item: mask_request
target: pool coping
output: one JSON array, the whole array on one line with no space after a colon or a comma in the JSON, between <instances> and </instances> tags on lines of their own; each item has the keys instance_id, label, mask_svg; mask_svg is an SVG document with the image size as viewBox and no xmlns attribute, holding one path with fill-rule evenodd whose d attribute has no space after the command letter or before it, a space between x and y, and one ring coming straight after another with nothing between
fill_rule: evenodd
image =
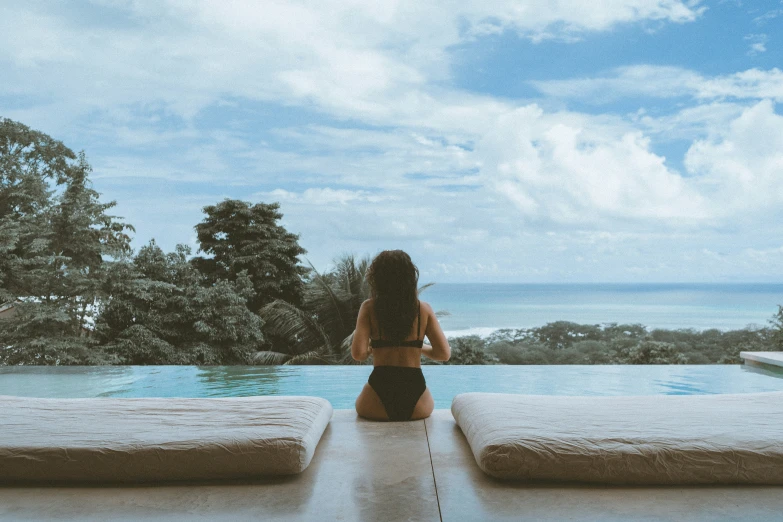
<instances>
[{"instance_id":1,"label":"pool coping","mask_svg":"<svg viewBox=\"0 0 783 522\"><path fill-rule=\"evenodd\" d=\"M761 364L783 368L783 352L744 352L740 352L740 357L744 360L746 364L750 362L751 363Z\"/></svg>"}]
</instances>

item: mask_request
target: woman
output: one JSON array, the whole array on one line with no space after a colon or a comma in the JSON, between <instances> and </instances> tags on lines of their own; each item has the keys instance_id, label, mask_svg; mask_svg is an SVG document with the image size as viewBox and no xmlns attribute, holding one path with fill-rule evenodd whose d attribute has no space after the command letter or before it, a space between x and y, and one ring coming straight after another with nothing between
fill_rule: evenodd
<instances>
[{"instance_id":1,"label":"woman","mask_svg":"<svg viewBox=\"0 0 783 522\"><path fill-rule=\"evenodd\" d=\"M372 262L366 275L371 291L371 298L363 302L359 312L351 349L353 359L362 361L373 355L374 369L356 401L356 410L360 416L373 420L416 420L428 417L435 406L421 370L421 355L439 361L447 361L450 356L450 347L430 305L417 299L418 270L406 253L400 250L382 251ZM432 345L422 343L425 335Z\"/></svg>"}]
</instances>

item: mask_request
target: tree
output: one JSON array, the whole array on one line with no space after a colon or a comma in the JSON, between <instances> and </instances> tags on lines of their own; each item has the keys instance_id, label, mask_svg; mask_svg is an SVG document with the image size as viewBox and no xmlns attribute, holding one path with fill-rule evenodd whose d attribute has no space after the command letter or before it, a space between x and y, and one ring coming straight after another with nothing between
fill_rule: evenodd
<instances>
[{"instance_id":1,"label":"tree","mask_svg":"<svg viewBox=\"0 0 783 522\"><path fill-rule=\"evenodd\" d=\"M47 180L52 179L58 183L66 183L71 160L75 159L74 153L60 142L42 133L32 130L20 123L4 118L0 120L0 287L0 298L4 301L19 295L29 295L31 290L25 277L25 272L33 266L46 264L45 246L48 235L46 224L47 213L53 205L51 196L54 192L50 187Z\"/></svg>"},{"instance_id":2,"label":"tree","mask_svg":"<svg viewBox=\"0 0 783 522\"><path fill-rule=\"evenodd\" d=\"M769 321L772 327L772 343L777 350L783 350L783 306L778 305L778 310L771 320Z\"/></svg>"},{"instance_id":3,"label":"tree","mask_svg":"<svg viewBox=\"0 0 783 522\"><path fill-rule=\"evenodd\" d=\"M263 320L247 308L246 303L253 290L247 274L241 271L234 282L219 281L213 285L204 286L199 273L187 259L191 248L180 243L172 253L165 254L153 240L142 248L132 262L116 263L109 272L104 291L111 296L101 311L97 327L99 336L109 352L115 354L126 364L246 364L264 340L262 331Z\"/></svg>"},{"instance_id":4,"label":"tree","mask_svg":"<svg viewBox=\"0 0 783 522\"><path fill-rule=\"evenodd\" d=\"M97 292L106 262L103 257L121 256L130 252L130 238L125 232L134 228L105 213L116 202L100 203L99 194L91 188L89 180L90 167L83 153L77 155L57 140L17 122L2 118L0 122L0 286L0 296L3 300L20 299L27 304L17 306L19 311L13 320L0 325L0 337L12 341L21 364L27 361L75 363L71 355L56 356L56 347L85 349L94 343L72 340L83 336L90 327L92 311L99 297Z\"/></svg>"},{"instance_id":5,"label":"tree","mask_svg":"<svg viewBox=\"0 0 783 522\"><path fill-rule=\"evenodd\" d=\"M615 364L688 364L688 359L676 346L671 343L658 341L645 340L630 348L619 350L614 361Z\"/></svg>"},{"instance_id":6,"label":"tree","mask_svg":"<svg viewBox=\"0 0 783 522\"><path fill-rule=\"evenodd\" d=\"M533 339L553 349L563 349L569 347L575 342L589 340L601 340L602 336L602 328L598 325L584 325L566 321L556 321L537 328L531 329L530 334Z\"/></svg>"},{"instance_id":7,"label":"tree","mask_svg":"<svg viewBox=\"0 0 783 522\"><path fill-rule=\"evenodd\" d=\"M72 318L60 303L52 302L27 302L23 301L16 304L16 313L13 318L0 320L0 365L89 365L112 364L119 361L110 354L106 354L93 338L74 336L72 329Z\"/></svg>"},{"instance_id":8,"label":"tree","mask_svg":"<svg viewBox=\"0 0 783 522\"><path fill-rule=\"evenodd\" d=\"M290 233L277 223L282 217L277 203L268 204L260 203L254 205L238 200L227 199L217 205L207 206L202 210L208 215L196 228L199 244L199 250L213 257L195 257L191 261L211 285L221 280L235 281L241 271L246 271L253 288L253 295L247 300L250 311L257 312L265 305L277 299L287 302L295 306L301 305L303 289L302 277L307 274L307 269L299 264L298 256L307 252L298 245L298 235Z\"/></svg>"},{"instance_id":9,"label":"tree","mask_svg":"<svg viewBox=\"0 0 783 522\"><path fill-rule=\"evenodd\" d=\"M486 352L486 343L482 338L476 335L471 335L450 339L449 342L452 349L451 356L447 364L456 365L476 365L493 364L497 362L497 356Z\"/></svg>"},{"instance_id":10,"label":"tree","mask_svg":"<svg viewBox=\"0 0 783 522\"><path fill-rule=\"evenodd\" d=\"M115 221L116 216L107 215L106 211L115 206L117 202L99 203L99 193L91 188L88 176L92 169L81 152L78 156L77 161L51 215L51 239L49 249L55 253L54 273L60 274L59 283L64 292L55 292L65 296L72 319L77 328L81 328L87 319L94 320L92 312L100 297L99 290L102 277L101 271L105 268L104 255L117 259L130 253L130 237L125 233L126 229L133 230L132 226Z\"/></svg>"},{"instance_id":11,"label":"tree","mask_svg":"<svg viewBox=\"0 0 783 522\"><path fill-rule=\"evenodd\" d=\"M260 313L266 322L266 329L272 338L272 349L259 352L256 356L256 361L263 364L295 364L316 362L325 363L354 363L349 351L359 309L363 301L369 298L369 288L365 280L365 275L370 262L369 256L358 260L352 255L345 255L335 260L335 267L327 273L321 274L311 265L310 277L305 280L302 306L298 307L282 300L276 300L262 308Z\"/></svg>"}]
</instances>

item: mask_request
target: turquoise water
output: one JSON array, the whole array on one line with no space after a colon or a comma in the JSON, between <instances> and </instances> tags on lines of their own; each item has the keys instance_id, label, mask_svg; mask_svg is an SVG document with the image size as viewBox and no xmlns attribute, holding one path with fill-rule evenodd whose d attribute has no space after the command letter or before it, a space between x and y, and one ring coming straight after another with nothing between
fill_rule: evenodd
<instances>
[{"instance_id":1,"label":"turquoise water","mask_svg":"<svg viewBox=\"0 0 783 522\"><path fill-rule=\"evenodd\" d=\"M208 367L186 366L106 366L98 367L0 367L0 395L39 397L215 397L270 395L311 395L326 398L336 408L352 408L355 399L372 370L370 366L228 366ZM604 366L423 366L423 372L435 399L436 408L448 408L455 394L473 391L551 395L654 395L739 393L783 391L783 380L765 371L738 365L680 365L646 366L608 365Z\"/></svg>"},{"instance_id":2,"label":"turquoise water","mask_svg":"<svg viewBox=\"0 0 783 522\"><path fill-rule=\"evenodd\" d=\"M452 315L439 319L448 335L487 334L498 328L528 328L560 320L589 324L618 323L639 323L655 328L737 329L752 324L765 325L783 302L783 284L437 284L422 293L422 299L431 303L435 309L448 311Z\"/></svg>"}]
</instances>

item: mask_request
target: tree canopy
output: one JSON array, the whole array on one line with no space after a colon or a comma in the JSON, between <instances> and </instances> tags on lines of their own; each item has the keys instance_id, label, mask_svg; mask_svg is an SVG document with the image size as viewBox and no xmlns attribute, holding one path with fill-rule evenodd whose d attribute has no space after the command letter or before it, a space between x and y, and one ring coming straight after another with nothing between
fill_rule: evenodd
<instances>
[{"instance_id":1,"label":"tree canopy","mask_svg":"<svg viewBox=\"0 0 783 522\"><path fill-rule=\"evenodd\" d=\"M298 235L289 232L276 222L282 218L278 203L259 203L252 205L243 201L227 199L216 205L207 206L202 210L208 215L196 227L200 251L212 257L194 257L192 263L212 283L222 280L235 281L241 271L245 270L254 290L248 301L249 310L256 312L277 298L298 307L302 301L303 286L302 277L309 271L299 263L298 256L307 253L298 243Z\"/></svg>"},{"instance_id":2,"label":"tree canopy","mask_svg":"<svg viewBox=\"0 0 783 522\"><path fill-rule=\"evenodd\" d=\"M247 298L252 294L252 286L246 272L240 272L235 281L220 280L214 284L203 285L201 275L187 259L191 249L185 245L177 245L176 251L166 255L153 240L143 247L131 262L120 262L113 265L106 280L104 290L110 297L102 308L97 325L97 332L107 351L128 364L246 364L263 342L263 320L246 307Z\"/></svg>"},{"instance_id":3,"label":"tree canopy","mask_svg":"<svg viewBox=\"0 0 783 522\"><path fill-rule=\"evenodd\" d=\"M57 342L44 339L55 339L73 349L84 349L88 342L80 339L91 325L94 306L99 298L101 272L105 267L105 257L120 256L130 253L130 238L126 231L132 231L133 227L106 213L116 202L101 203L88 178L91 170L83 153L77 154L57 140L12 120L0 118L0 300L22 300L12 325L6 321L0 322L0 337L11 341L21 360L37 360Z\"/></svg>"}]
</instances>

